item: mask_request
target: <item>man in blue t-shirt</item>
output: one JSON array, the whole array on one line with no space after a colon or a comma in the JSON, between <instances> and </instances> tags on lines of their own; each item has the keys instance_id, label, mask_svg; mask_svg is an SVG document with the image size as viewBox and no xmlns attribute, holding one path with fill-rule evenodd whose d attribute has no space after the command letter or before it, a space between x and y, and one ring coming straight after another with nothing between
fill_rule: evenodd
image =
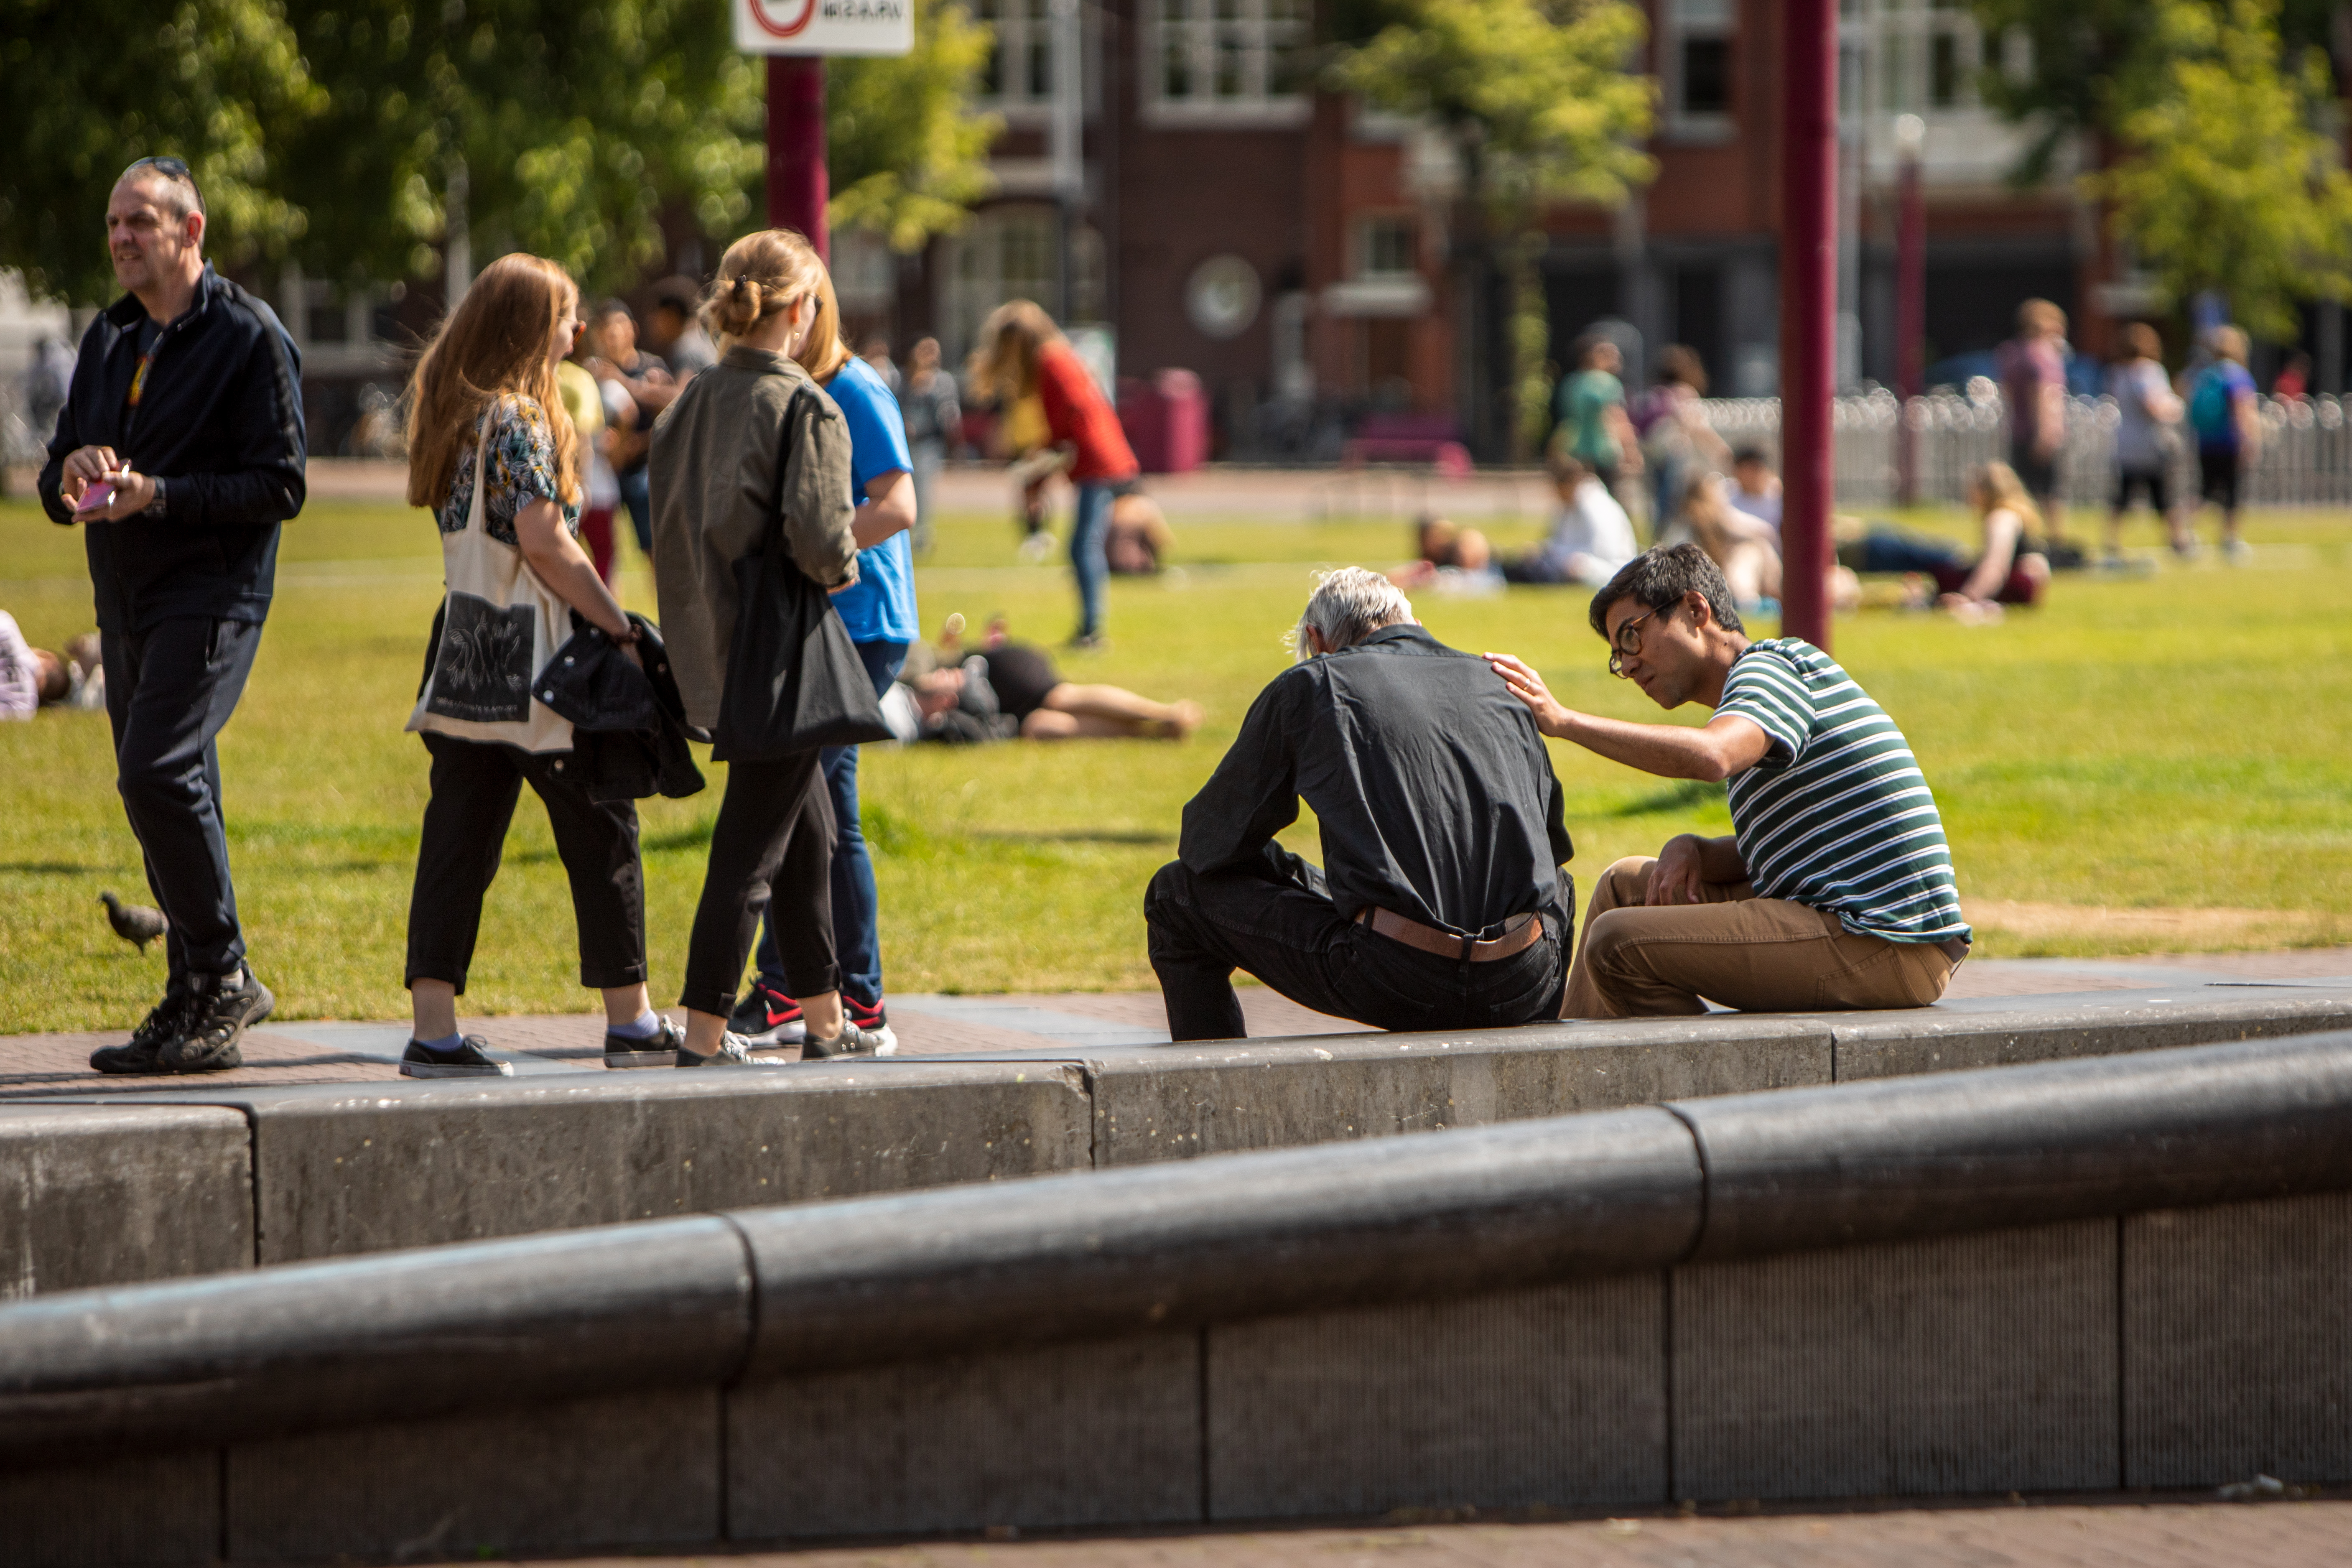
<instances>
[{"instance_id":1,"label":"man in blue t-shirt","mask_svg":"<svg viewBox=\"0 0 2352 1568\"><path fill-rule=\"evenodd\" d=\"M2197 374L2189 389L2188 416L2197 437L2201 499L2221 508L2221 547L2226 559L2236 563L2251 559L2252 551L2241 536L2239 512L2241 476L2258 456L2261 435L2256 386L2245 365L2248 345L2246 334L2236 326L2223 325L2213 330L2209 342L2218 358Z\"/></svg>"},{"instance_id":2,"label":"man in blue t-shirt","mask_svg":"<svg viewBox=\"0 0 2352 1568\"><path fill-rule=\"evenodd\" d=\"M916 519L909 447L897 399L873 366L836 347L840 363L817 379L843 413L851 433L854 531L859 546L857 580L833 600L879 697L895 679L919 631L909 531ZM821 753L838 830L830 880L842 1005L852 1023L883 1037L881 1055L896 1049L884 1003L878 939L878 901L872 863L860 828L856 747L833 747ZM772 934L764 924L756 953L760 974L730 1020L729 1030L756 1047L801 1042L806 1037L801 1008L787 989Z\"/></svg>"},{"instance_id":3,"label":"man in blue t-shirt","mask_svg":"<svg viewBox=\"0 0 2352 1568\"><path fill-rule=\"evenodd\" d=\"M1914 1007L1937 1001L1973 939L1960 909L1948 846L1934 797L1901 731L1848 674L1820 649L1796 637L1749 642L1721 572L1696 544L1654 548L1625 567L1591 601L1591 623L1611 645L1610 669L1667 710L1696 700L1715 710L1705 727L1635 723L1570 711L1552 698L1538 673L1507 654L1486 656L1544 733L1659 776L1727 782L1733 834L1717 839L1678 835L1655 857L1615 862L1597 883L1566 990L1563 1016L1593 1018L1703 1013L1707 1000L1750 1011Z\"/></svg>"}]
</instances>

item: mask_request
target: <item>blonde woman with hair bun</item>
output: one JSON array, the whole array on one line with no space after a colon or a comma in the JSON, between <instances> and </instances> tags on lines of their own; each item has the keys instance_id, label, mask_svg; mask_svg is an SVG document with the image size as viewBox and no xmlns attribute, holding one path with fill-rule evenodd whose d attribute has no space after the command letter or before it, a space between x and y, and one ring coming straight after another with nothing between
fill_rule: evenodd
<instances>
[{"instance_id":1,"label":"blonde woman with hair bun","mask_svg":"<svg viewBox=\"0 0 2352 1568\"><path fill-rule=\"evenodd\" d=\"M831 592L858 581L850 426L797 357L827 331L828 278L806 238L790 230L762 230L730 245L706 292L700 314L722 350L719 363L687 384L654 428L650 459L656 578L672 667L690 724L715 730L726 707L732 646L742 614L737 564L767 550L784 552L783 565ZM727 757L728 777L690 942L681 1001L688 1019L677 1067L772 1067L727 1026L762 913L770 916L781 968L804 1014L803 1058L871 1054L886 1042L845 1016L835 946L830 884L835 826L816 750L768 758Z\"/></svg>"},{"instance_id":2,"label":"blonde woman with hair bun","mask_svg":"<svg viewBox=\"0 0 2352 1568\"><path fill-rule=\"evenodd\" d=\"M893 684L919 630L913 572L911 530L917 520L911 456L898 398L874 366L853 353L841 332L839 306L829 277L819 277L815 317L793 357L839 408L848 426L858 581L832 597L877 700ZM836 829L830 871L833 927L844 1006L852 1024L878 1037L881 1051L896 1047L884 1000L877 882L861 826L857 781L858 746L824 747L819 761ZM808 1024L782 958L772 920L764 924L755 950L757 974L729 1022L730 1031L753 1046L779 1046L804 1040Z\"/></svg>"}]
</instances>

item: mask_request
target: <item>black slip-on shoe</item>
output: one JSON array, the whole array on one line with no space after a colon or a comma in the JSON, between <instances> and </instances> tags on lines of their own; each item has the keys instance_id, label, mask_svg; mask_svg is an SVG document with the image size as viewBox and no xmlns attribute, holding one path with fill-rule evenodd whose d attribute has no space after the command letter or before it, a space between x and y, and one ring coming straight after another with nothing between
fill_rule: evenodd
<instances>
[{"instance_id":1,"label":"black slip-on shoe","mask_svg":"<svg viewBox=\"0 0 2352 1568\"><path fill-rule=\"evenodd\" d=\"M677 1048L674 1065L679 1068L772 1068L781 1067L782 1063L752 1057L751 1044L740 1037L728 1034L723 1036L719 1047L709 1057L699 1056L681 1045Z\"/></svg>"},{"instance_id":2,"label":"black slip-on shoe","mask_svg":"<svg viewBox=\"0 0 2352 1568\"><path fill-rule=\"evenodd\" d=\"M424 1079L499 1076L512 1077L513 1064L488 1057L486 1037L463 1037L457 1046L444 1051L412 1038L404 1049L399 1069L403 1076Z\"/></svg>"},{"instance_id":3,"label":"black slip-on shoe","mask_svg":"<svg viewBox=\"0 0 2352 1568\"><path fill-rule=\"evenodd\" d=\"M886 1043L882 1033L862 1028L845 1016L841 1033L828 1039L810 1038L803 1044L803 1060L891 1054L896 1048L895 1037Z\"/></svg>"},{"instance_id":4,"label":"black slip-on shoe","mask_svg":"<svg viewBox=\"0 0 2352 1568\"><path fill-rule=\"evenodd\" d=\"M238 1042L247 1028L268 1018L274 1008L274 996L243 963L234 975L191 977L189 1007L182 1034L164 1044L158 1056L164 1070L174 1073L195 1073L225 1070L242 1065Z\"/></svg>"},{"instance_id":5,"label":"black slip-on shoe","mask_svg":"<svg viewBox=\"0 0 2352 1568\"><path fill-rule=\"evenodd\" d=\"M684 1047L685 1031L682 1026L664 1015L654 1036L641 1038L607 1030L604 1045L604 1064L608 1069L664 1068L675 1066L676 1054Z\"/></svg>"}]
</instances>

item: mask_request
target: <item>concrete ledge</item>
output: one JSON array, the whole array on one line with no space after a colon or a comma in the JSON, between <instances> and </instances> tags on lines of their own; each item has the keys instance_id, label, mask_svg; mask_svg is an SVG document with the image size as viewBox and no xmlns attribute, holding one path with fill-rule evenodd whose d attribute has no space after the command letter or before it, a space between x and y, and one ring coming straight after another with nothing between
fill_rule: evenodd
<instances>
[{"instance_id":1,"label":"concrete ledge","mask_svg":"<svg viewBox=\"0 0 2352 1568\"><path fill-rule=\"evenodd\" d=\"M2121 1224L2123 1398L2126 1432L2122 1468L2125 1485L2155 1487L2198 1485L2211 1476L2342 1477L2352 1475L2352 1194L2328 1194L2263 1203L2138 1215Z\"/></svg>"},{"instance_id":2,"label":"concrete ledge","mask_svg":"<svg viewBox=\"0 0 2352 1568\"><path fill-rule=\"evenodd\" d=\"M184 1104L166 1108L72 1105L0 1105L0 1300L40 1293L251 1268L255 1260L248 1128L244 1117L230 1110Z\"/></svg>"},{"instance_id":3,"label":"concrete ledge","mask_svg":"<svg viewBox=\"0 0 2352 1568\"><path fill-rule=\"evenodd\" d=\"M1916 1010L1823 1016L1833 1039L1837 1081L1972 1068L2322 1032L2352 1026L2352 987L2263 983L2223 984L2192 983L2168 989L2037 998L1989 1000Z\"/></svg>"},{"instance_id":4,"label":"concrete ledge","mask_svg":"<svg viewBox=\"0 0 2352 1568\"><path fill-rule=\"evenodd\" d=\"M592 1072L509 1079L173 1092L167 1103L231 1106L251 1121L261 1263L268 1264L808 1200L937 1186L1085 1168L1091 1162L1091 1117L1082 1072L1053 1062L966 1063L823 1063L750 1076Z\"/></svg>"}]
</instances>

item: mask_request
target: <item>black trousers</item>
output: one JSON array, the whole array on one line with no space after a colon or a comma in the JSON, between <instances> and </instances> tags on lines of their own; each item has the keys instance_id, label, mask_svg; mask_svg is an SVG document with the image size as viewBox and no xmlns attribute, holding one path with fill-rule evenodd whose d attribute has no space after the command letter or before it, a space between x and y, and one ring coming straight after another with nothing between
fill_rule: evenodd
<instances>
[{"instance_id":1,"label":"black trousers","mask_svg":"<svg viewBox=\"0 0 2352 1568\"><path fill-rule=\"evenodd\" d=\"M247 952L236 907L225 834L215 739L242 696L263 631L258 622L175 616L142 634L101 631L100 647L121 794L131 826L140 844L149 889L171 924L166 940L169 984L180 989L189 974L235 972Z\"/></svg>"},{"instance_id":2,"label":"black trousers","mask_svg":"<svg viewBox=\"0 0 2352 1568\"><path fill-rule=\"evenodd\" d=\"M1247 1031L1230 975L1241 968L1286 997L1317 1011L1395 1031L1506 1026L1558 1016L1566 977L1572 894L1541 911L1545 933L1527 949L1508 958L1477 964L1426 953L1343 918L1331 900L1320 868L1269 845L1263 867L1204 877L1174 861L1154 875L1145 899L1149 954L1161 986L1173 1040L1243 1037Z\"/></svg>"},{"instance_id":3,"label":"black trousers","mask_svg":"<svg viewBox=\"0 0 2352 1568\"><path fill-rule=\"evenodd\" d=\"M769 916L769 931L791 995L803 998L839 989L840 974L835 957L830 879L836 825L817 751L808 751L772 762L730 762L726 789L713 833L709 868L692 930L681 1005L695 1011L723 1016L732 1011L762 914Z\"/></svg>"},{"instance_id":4,"label":"black trousers","mask_svg":"<svg viewBox=\"0 0 2352 1568\"><path fill-rule=\"evenodd\" d=\"M647 979L643 881L635 803L595 803L570 775L574 761L570 754L532 755L504 746L428 733L422 737L432 758L431 782L409 914L405 982L444 980L463 995L478 938L483 900L501 864L504 839L525 781L543 802L571 889L578 933L582 985L602 989L635 985Z\"/></svg>"}]
</instances>

